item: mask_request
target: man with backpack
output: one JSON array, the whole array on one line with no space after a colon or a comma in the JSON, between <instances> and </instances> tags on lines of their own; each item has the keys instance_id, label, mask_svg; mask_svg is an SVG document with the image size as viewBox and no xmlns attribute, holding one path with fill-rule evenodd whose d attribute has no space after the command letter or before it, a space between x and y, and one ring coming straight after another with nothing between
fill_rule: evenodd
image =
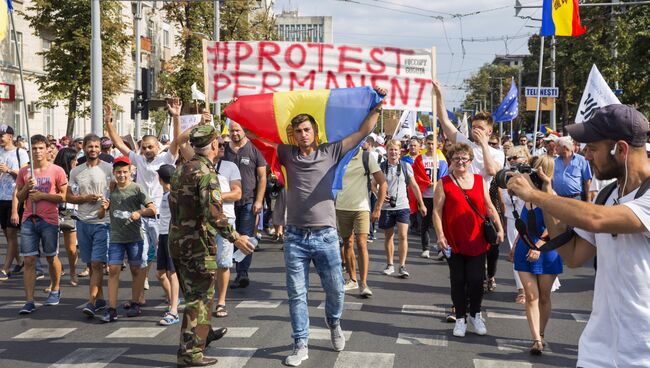
<instances>
[{"instance_id":1,"label":"man with backpack","mask_svg":"<svg viewBox=\"0 0 650 368\"><path fill-rule=\"evenodd\" d=\"M343 177L342 190L338 192L336 200L336 217L339 234L343 240L342 257L349 275L349 279L345 285L346 291L358 288L361 296L367 298L372 296L372 292L367 285L367 279L369 259L367 247L370 223L378 220L380 216L380 210L385 199L387 186L385 177L375 158L371 157L370 152L359 148L356 154L350 161ZM370 208L369 195L372 191L371 176L379 187L376 203ZM355 235L359 258L359 284L356 278L356 263L353 245L354 234Z\"/></svg>"}]
</instances>

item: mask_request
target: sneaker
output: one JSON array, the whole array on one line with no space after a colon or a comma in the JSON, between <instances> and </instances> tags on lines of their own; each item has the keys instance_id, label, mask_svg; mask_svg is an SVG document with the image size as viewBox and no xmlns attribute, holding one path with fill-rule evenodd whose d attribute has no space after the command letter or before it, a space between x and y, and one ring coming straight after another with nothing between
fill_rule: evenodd
<instances>
[{"instance_id":1,"label":"sneaker","mask_svg":"<svg viewBox=\"0 0 650 368\"><path fill-rule=\"evenodd\" d=\"M410 273L406 270L405 266L400 266L399 269L399 276L402 278L408 278L410 277Z\"/></svg>"},{"instance_id":2,"label":"sneaker","mask_svg":"<svg viewBox=\"0 0 650 368\"><path fill-rule=\"evenodd\" d=\"M22 270L24 266L24 263L20 263L22 264L16 264L13 269L10 273L11 274L17 275L22 273Z\"/></svg>"},{"instance_id":3,"label":"sneaker","mask_svg":"<svg viewBox=\"0 0 650 368\"><path fill-rule=\"evenodd\" d=\"M469 316L468 319L469 323L471 324L473 328L475 333L479 335L486 335L487 331L484 320L481 313L479 312L473 317Z\"/></svg>"},{"instance_id":4,"label":"sneaker","mask_svg":"<svg viewBox=\"0 0 650 368\"><path fill-rule=\"evenodd\" d=\"M308 348L306 345L298 344L294 344L293 350L291 354L285 358L284 364L288 366L293 366L291 367L299 366L303 361L308 359Z\"/></svg>"},{"instance_id":5,"label":"sneaker","mask_svg":"<svg viewBox=\"0 0 650 368\"><path fill-rule=\"evenodd\" d=\"M144 285L144 290L149 290L150 286L149 283L148 278L145 278Z\"/></svg>"},{"instance_id":6,"label":"sneaker","mask_svg":"<svg viewBox=\"0 0 650 368\"><path fill-rule=\"evenodd\" d=\"M334 350L338 352L343 351L346 341L345 337L341 328L340 323L335 326L330 326L326 317L325 322L330 331L331 339L331 343Z\"/></svg>"},{"instance_id":7,"label":"sneaker","mask_svg":"<svg viewBox=\"0 0 650 368\"><path fill-rule=\"evenodd\" d=\"M423 250L421 254L421 258L428 258L426 259L430 258L430 251L428 250Z\"/></svg>"},{"instance_id":8,"label":"sneaker","mask_svg":"<svg viewBox=\"0 0 650 368\"><path fill-rule=\"evenodd\" d=\"M45 278L45 276L43 272L37 272L36 275L36 280L41 280Z\"/></svg>"},{"instance_id":9,"label":"sneaker","mask_svg":"<svg viewBox=\"0 0 650 368\"><path fill-rule=\"evenodd\" d=\"M117 320L118 318L117 312L115 308L110 308L110 307L105 310L105 311L101 319L102 322L107 323L112 322Z\"/></svg>"},{"instance_id":10,"label":"sneaker","mask_svg":"<svg viewBox=\"0 0 650 368\"><path fill-rule=\"evenodd\" d=\"M373 243L375 239L374 237L368 237L367 242L368 243Z\"/></svg>"},{"instance_id":11,"label":"sneaker","mask_svg":"<svg viewBox=\"0 0 650 368\"><path fill-rule=\"evenodd\" d=\"M48 296L48 297L45 302L44 305L48 306L52 306L57 305L60 303L60 290L58 291L51 291Z\"/></svg>"},{"instance_id":12,"label":"sneaker","mask_svg":"<svg viewBox=\"0 0 650 368\"><path fill-rule=\"evenodd\" d=\"M453 335L457 337L464 337L466 333L467 325L465 318L460 318L456 320L455 325L453 331Z\"/></svg>"},{"instance_id":13,"label":"sneaker","mask_svg":"<svg viewBox=\"0 0 650 368\"><path fill-rule=\"evenodd\" d=\"M107 306L107 304L105 300L101 299L97 299L94 306L96 312L98 312L104 310Z\"/></svg>"},{"instance_id":14,"label":"sneaker","mask_svg":"<svg viewBox=\"0 0 650 368\"><path fill-rule=\"evenodd\" d=\"M496 290L496 281L494 277L487 279L487 290L488 292L492 292Z\"/></svg>"},{"instance_id":15,"label":"sneaker","mask_svg":"<svg viewBox=\"0 0 650 368\"><path fill-rule=\"evenodd\" d=\"M455 316L455 312L453 310L451 313L447 314L446 318L446 322L449 323L453 323L457 321L457 320Z\"/></svg>"},{"instance_id":16,"label":"sneaker","mask_svg":"<svg viewBox=\"0 0 650 368\"><path fill-rule=\"evenodd\" d=\"M394 267L392 264L388 264L384 270L381 272L385 275L391 275L395 272Z\"/></svg>"},{"instance_id":17,"label":"sneaker","mask_svg":"<svg viewBox=\"0 0 650 368\"><path fill-rule=\"evenodd\" d=\"M0 270L0 281L5 281L9 279L9 275L3 270Z\"/></svg>"},{"instance_id":18,"label":"sneaker","mask_svg":"<svg viewBox=\"0 0 650 368\"><path fill-rule=\"evenodd\" d=\"M358 288L358 284L355 280L349 279L345 284L345 289L346 291L356 289Z\"/></svg>"},{"instance_id":19,"label":"sneaker","mask_svg":"<svg viewBox=\"0 0 650 368\"><path fill-rule=\"evenodd\" d=\"M366 285L361 285L360 288L360 296L364 298L368 298L372 297L373 294L370 288Z\"/></svg>"},{"instance_id":20,"label":"sneaker","mask_svg":"<svg viewBox=\"0 0 650 368\"><path fill-rule=\"evenodd\" d=\"M19 312L20 316L21 315L31 314L34 310L35 312L36 307L34 303L35 302L26 302Z\"/></svg>"},{"instance_id":21,"label":"sneaker","mask_svg":"<svg viewBox=\"0 0 650 368\"><path fill-rule=\"evenodd\" d=\"M95 307L96 306L91 303L87 303L85 307L82 309L82 313L89 317L95 317L97 311Z\"/></svg>"},{"instance_id":22,"label":"sneaker","mask_svg":"<svg viewBox=\"0 0 650 368\"><path fill-rule=\"evenodd\" d=\"M126 314L127 317L136 317L140 315L141 313L140 303L132 302L130 307Z\"/></svg>"}]
</instances>

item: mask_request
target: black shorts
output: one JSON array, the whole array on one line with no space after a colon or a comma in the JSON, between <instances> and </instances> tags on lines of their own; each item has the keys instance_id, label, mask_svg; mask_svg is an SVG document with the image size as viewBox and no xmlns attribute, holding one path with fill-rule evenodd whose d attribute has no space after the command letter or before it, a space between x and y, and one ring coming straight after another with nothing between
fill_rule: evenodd
<instances>
[{"instance_id":1,"label":"black shorts","mask_svg":"<svg viewBox=\"0 0 650 368\"><path fill-rule=\"evenodd\" d=\"M165 271L172 273L176 272L174 265L170 256L168 245L168 241L169 237L168 234L160 234L159 236L158 249L156 263L158 272L159 271L167 270Z\"/></svg>"},{"instance_id":2,"label":"black shorts","mask_svg":"<svg viewBox=\"0 0 650 368\"><path fill-rule=\"evenodd\" d=\"M11 215L12 201L0 200L0 226L4 231L7 227L12 228L20 229L20 224L22 219L23 211L23 205L19 206L19 220L18 225L13 225L10 220L11 219Z\"/></svg>"}]
</instances>

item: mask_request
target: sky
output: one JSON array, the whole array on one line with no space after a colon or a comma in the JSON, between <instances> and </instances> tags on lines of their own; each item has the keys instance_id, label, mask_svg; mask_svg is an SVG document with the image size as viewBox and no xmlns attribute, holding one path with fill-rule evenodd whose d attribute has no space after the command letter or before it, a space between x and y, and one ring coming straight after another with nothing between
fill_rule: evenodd
<instances>
[{"instance_id":1,"label":"sky","mask_svg":"<svg viewBox=\"0 0 650 368\"><path fill-rule=\"evenodd\" d=\"M453 107L459 107L464 97L464 79L468 78L486 63L491 63L496 54L529 54L527 43L528 36L539 31L539 21L515 17L515 0L312 0L275 0L275 10L278 14L284 10L298 10L301 16L332 16L334 43L340 43L369 46L397 46L405 48L429 48L436 46L437 78L443 83L446 106L450 111ZM541 9L522 9L520 15L541 19ZM541 0L521 0L522 5L541 5ZM454 14L475 14L459 17ZM442 15L443 20L434 19Z\"/></svg>"}]
</instances>

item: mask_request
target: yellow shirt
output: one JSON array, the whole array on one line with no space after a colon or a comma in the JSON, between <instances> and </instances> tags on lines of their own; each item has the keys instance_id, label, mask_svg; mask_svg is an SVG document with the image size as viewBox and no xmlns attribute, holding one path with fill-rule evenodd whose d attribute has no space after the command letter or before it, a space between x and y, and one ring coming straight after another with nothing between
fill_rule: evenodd
<instances>
[{"instance_id":1,"label":"yellow shirt","mask_svg":"<svg viewBox=\"0 0 650 368\"><path fill-rule=\"evenodd\" d=\"M338 192L336 200L336 209L350 211L370 211L369 200L369 194L367 188L367 179L363 165L362 158L363 149L359 149L356 155L350 160L342 180L342 190ZM371 175L381 170L377 161L377 155L370 151L368 163L369 171Z\"/></svg>"}]
</instances>

